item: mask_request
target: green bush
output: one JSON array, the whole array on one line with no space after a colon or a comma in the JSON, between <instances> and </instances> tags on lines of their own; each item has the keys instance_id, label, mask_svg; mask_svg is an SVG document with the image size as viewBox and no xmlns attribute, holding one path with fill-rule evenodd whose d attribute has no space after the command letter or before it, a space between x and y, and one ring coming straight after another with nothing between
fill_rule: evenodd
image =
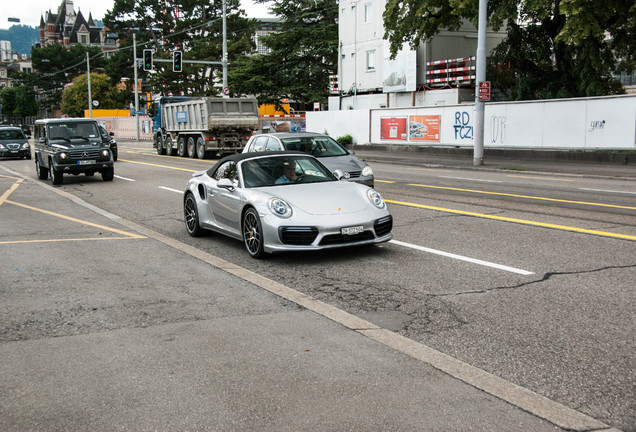
<instances>
[{"instance_id":1,"label":"green bush","mask_svg":"<svg viewBox=\"0 0 636 432\"><path fill-rule=\"evenodd\" d=\"M336 139L338 143L339 143L344 146L350 145L354 143L353 140L353 138L350 134L343 136Z\"/></svg>"}]
</instances>

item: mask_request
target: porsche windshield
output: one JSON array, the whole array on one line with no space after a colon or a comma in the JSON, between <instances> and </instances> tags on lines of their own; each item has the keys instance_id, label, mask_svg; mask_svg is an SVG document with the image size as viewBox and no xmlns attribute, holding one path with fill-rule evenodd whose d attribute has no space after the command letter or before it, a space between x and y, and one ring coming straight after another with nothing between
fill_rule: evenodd
<instances>
[{"instance_id":1,"label":"porsche windshield","mask_svg":"<svg viewBox=\"0 0 636 432\"><path fill-rule=\"evenodd\" d=\"M269 157L246 160L241 163L241 171L245 187L257 187L303 183L313 183L320 182L337 181L336 177L325 167L313 158L300 156L286 156Z\"/></svg>"},{"instance_id":2,"label":"porsche windshield","mask_svg":"<svg viewBox=\"0 0 636 432\"><path fill-rule=\"evenodd\" d=\"M48 125L48 133L51 140L61 140L70 142L70 141L75 140L92 141L101 137L98 130L95 122L69 122L67 123L56 123Z\"/></svg>"}]
</instances>

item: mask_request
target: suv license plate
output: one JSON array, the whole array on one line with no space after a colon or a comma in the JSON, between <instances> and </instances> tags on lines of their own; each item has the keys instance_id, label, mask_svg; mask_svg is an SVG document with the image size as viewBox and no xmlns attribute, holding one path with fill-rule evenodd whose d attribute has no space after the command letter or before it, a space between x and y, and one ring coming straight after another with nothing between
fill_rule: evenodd
<instances>
[{"instance_id":1,"label":"suv license plate","mask_svg":"<svg viewBox=\"0 0 636 432\"><path fill-rule=\"evenodd\" d=\"M354 226L352 227L347 227L341 228L341 234L344 235L353 235L358 234L363 232L363 226Z\"/></svg>"},{"instance_id":2,"label":"suv license plate","mask_svg":"<svg viewBox=\"0 0 636 432\"><path fill-rule=\"evenodd\" d=\"M97 162L94 160L81 160L76 163L79 165L87 165L94 164Z\"/></svg>"}]
</instances>

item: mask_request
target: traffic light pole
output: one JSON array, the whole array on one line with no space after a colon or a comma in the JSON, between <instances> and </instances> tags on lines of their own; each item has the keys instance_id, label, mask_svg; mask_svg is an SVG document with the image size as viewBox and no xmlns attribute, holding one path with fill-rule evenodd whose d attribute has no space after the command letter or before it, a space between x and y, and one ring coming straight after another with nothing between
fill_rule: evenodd
<instances>
[{"instance_id":1,"label":"traffic light pole","mask_svg":"<svg viewBox=\"0 0 636 432\"><path fill-rule=\"evenodd\" d=\"M133 33L133 49L134 81L135 108L136 128L136 141L139 142L140 140L140 135L138 107L139 102L138 93L138 84L137 69L136 44L136 35L137 34Z\"/></svg>"}]
</instances>

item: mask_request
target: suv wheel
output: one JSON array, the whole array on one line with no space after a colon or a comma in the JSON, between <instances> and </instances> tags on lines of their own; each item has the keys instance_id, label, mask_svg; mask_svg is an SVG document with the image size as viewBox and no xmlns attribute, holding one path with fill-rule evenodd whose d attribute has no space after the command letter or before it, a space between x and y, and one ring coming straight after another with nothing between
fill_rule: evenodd
<instances>
[{"instance_id":1,"label":"suv wheel","mask_svg":"<svg viewBox=\"0 0 636 432\"><path fill-rule=\"evenodd\" d=\"M101 173L103 181L112 181L114 177L114 168L112 167L108 167L110 168L104 168Z\"/></svg>"},{"instance_id":2,"label":"suv wheel","mask_svg":"<svg viewBox=\"0 0 636 432\"><path fill-rule=\"evenodd\" d=\"M63 175L62 171L57 170L52 166L51 165L50 171L52 184L55 185L61 185L63 182Z\"/></svg>"},{"instance_id":3,"label":"suv wheel","mask_svg":"<svg viewBox=\"0 0 636 432\"><path fill-rule=\"evenodd\" d=\"M47 179L49 174L49 170L45 167L41 166L37 159L37 157L35 162L36 168L36 172L38 179L42 180L46 180Z\"/></svg>"}]
</instances>

